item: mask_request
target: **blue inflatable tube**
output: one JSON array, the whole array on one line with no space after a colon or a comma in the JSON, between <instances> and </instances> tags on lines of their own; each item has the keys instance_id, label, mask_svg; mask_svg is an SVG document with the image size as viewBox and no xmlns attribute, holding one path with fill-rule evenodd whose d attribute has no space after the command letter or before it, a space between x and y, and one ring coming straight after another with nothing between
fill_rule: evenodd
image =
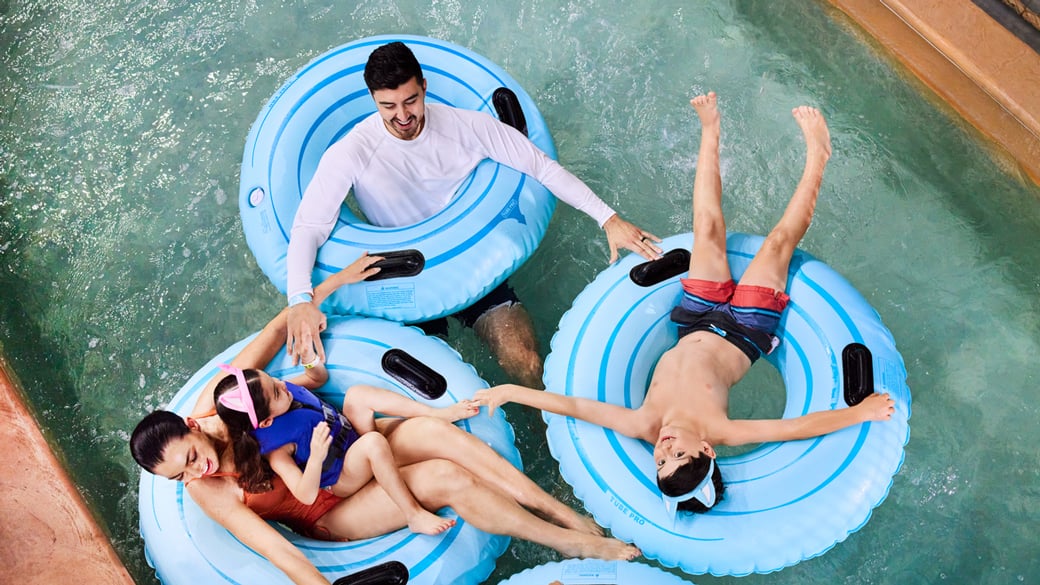
<instances>
[{"instance_id":1,"label":"blue inflatable tube","mask_svg":"<svg viewBox=\"0 0 1040 585\"><path fill-rule=\"evenodd\" d=\"M548 585L556 581L564 585L634 585L638 584L657 585L692 585L688 581L655 567L637 562L605 561L590 559L570 559L560 562L551 562L525 570L499 583L498 585Z\"/></svg>"},{"instance_id":2,"label":"blue inflatable tube","mask_svg":"<svg viewBox=\"0 0 1040 585\"><path fill-rule=\"evenodd\" d=\"M747 454L718 458L726 488L724 499L706 514L681 513L673 526L662 504L650 445L571 418L546 414L548 443L564 477L597 520L619 538L636 544L647 557L693 574L734 575L772 572L821 554L863 526L876 506L884 500L902 463L909 435L910 397L904 364L890 333L863 297L838 273L803 251L794 253L788 281L789 304L780 324L781 345L764 359L779 370L786 388L785 418L845 407L846 379L892 395L896 410L891 421L864 423L816 439L759 445ZM642 259L632 254L599 275L578 297L562 319L545 365L545 384L550 390L636 408L641 404L658 358L677 342L677 329L668 317L681 296L680 274L646 287L634 284L628 273ZM727 243L729 264L735 280L742 275L764 238L730 233ZM662 248L691 250L692 233L666 239Z\"/></svg>"},{"instance_id":3,"label":"blue inflatable tube","mask_svg":"<svg viewBox=\"0 0 1040 585\"><path fill-rule=\"evenodd\" d=\"M317 393L338 408L342 403L344 389L358 383L388 388L435 406L443 406L469 397L487 384L448 345L413 328L378 319L355 317L333 317L322 335L331 379ZM291 580L269 562L240 543L229 532L205 515L184 491L183 484L143 472L139 484L140 528L148 561L164 585L235 584L289 585ZM331 581L394 560L406 565L412 585L451 583L477 585L493 571L495 560L508 547L509 537L486 534L461 519L450 508L439 511L457 520L456 526L439 536L418 535L404 529L376 538L353 542L332 542L312 540L275 525ZM517 467L521 466L511 427L499 413L490 418L482 414L456 424L480 438ZM382 366L385 355L398 355L402 350L443 377L444 395L431 401L412 389L412 378L391 367L392 376ZM168 408L187 416L206 382L249 341L248 337L228 348L196 372L172 400ZM302 370L292 366L283 350L266 369L275 377L290 377Z\"/></svg>"},{"instance_id":4,"label":"blue inflatable tube","mask_svg":"<svg viewBox=\"0 0 1040 585\"><path fill-rule=\"evenodd\" d=\"M543 118L526 92L503 70L480 55L450 43L424 37L397 35L365 38L334 49L312 60L276 92L255 120L247 139L241 169L239 205L246 240L262 270L279 290L286 293L286 256L292 223L299 203L323 153L361 120L377 111L363 80L363 68L372 49L391 41L403 41L414 51L428 82L427 101L496 114L494 96L497 89L507 87L516 95L531 141L549 156L556 158L555 146ZM366 224L345 205L329 239L319 250L311 281L319 282L353 262L365 251L420 250L426 261L420 274L342 287L323 304L327 313L360 314L405 322L419 322L450 314L472 304L512 274L534 251L545 234L556 200L540 183L510 168L486 160L477 167L446 209L414 225L394 228ZM507 109L502 121L516 113Z\"/></svg>"}]
</instances>

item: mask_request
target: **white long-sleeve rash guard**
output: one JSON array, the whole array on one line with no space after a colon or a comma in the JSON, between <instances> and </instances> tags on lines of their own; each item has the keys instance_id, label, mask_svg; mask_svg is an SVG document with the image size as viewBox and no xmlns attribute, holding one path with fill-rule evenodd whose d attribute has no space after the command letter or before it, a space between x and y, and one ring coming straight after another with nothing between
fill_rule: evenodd
<instances>
[{"instance_id":1,"label":"white long-sleeve rash guard","mask_svg":"<svg viewBox=\"0 0 1040 585\"><path fill-rule=\"evenodd\" d=\"M389 133L378 113L369 116L325 152L306 190L294 220L287 255L288 297L311 290L311 276L317 250L328 238L337 220L342 203L352 186L359 207L373 225L398 226L416 223L438 212L450 202L457 189L481 160L489 158L533 177L561 200L592 217L601 227L615 212L595 195L583 182L545 154L520 132L484 113L427 103L424 129L415 140L402 140Z\"/></svg>"}]
</instances>

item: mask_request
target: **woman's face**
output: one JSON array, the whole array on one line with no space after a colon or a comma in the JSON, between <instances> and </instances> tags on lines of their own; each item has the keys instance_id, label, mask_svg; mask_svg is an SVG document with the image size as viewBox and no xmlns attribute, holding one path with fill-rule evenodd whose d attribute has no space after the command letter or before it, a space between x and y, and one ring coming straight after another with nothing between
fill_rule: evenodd
<instances>
[{"instance_id":1,"label":"woman's face","mask_svg":"<svg viewBox=\"0 0 1040 585\"><path fill-rule=\"evenodd\" d=\"M173 480L186 482L216 473L219 467L219 457L211 439L198 429L192 429L188 434L170 441L163 452L161 462L154 468L153 473Z\"/></svg>"}]
</instances>

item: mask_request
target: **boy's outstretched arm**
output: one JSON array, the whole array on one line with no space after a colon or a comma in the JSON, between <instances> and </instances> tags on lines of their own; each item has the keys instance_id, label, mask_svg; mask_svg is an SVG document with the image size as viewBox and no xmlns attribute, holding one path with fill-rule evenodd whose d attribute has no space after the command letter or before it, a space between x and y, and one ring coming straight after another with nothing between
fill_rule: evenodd
<instances>
[{"instance_id":1,"label":"boy's outstretched arm","mask_svg":"<svg viewBox=\"0 0 1040 585\"><path fill-rule=\"evenodd\" d=\"M640 411L599 401L563 395L547 391L537 390L514 384L505 384L476 392L474 396L475 400L488 407L489 415L499 406L512 402L560 415L571 417L611 429L623 435L634 438L653 441L654 437L647 438L647 426Z\"/></svg>"},{"instance_id":2,"label":"boy's outstretched arm","mask_svg":"<svg viewBox=\"0 0 1040 585\"><path fill-rule=\"evenodd\" d=\"M720 444L732 446L756 443L773 442L805 439L824 435L863 422L889 420L894 412L894 402L888 393L871 395L855 406L846 408L814 412L796 418L760 420L731 420L727 424Z\"/></svg>"}]
</instances>

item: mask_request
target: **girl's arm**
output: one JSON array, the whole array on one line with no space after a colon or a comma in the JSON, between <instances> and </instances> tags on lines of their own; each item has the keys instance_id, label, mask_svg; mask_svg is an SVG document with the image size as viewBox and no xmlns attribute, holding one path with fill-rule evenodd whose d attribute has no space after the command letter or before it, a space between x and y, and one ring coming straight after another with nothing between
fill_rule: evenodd
<instances>
[{"instance_id":1,"label":"girl's arm","mask_svg":"<svg viewBox=\"0 0 1040 585\"><path fill-rule=\"evenodd\" d=\"M643 415L640 411L599 401L563 395L547 391L537 390L513 384L505 384L476 392L474 399L488 407L489 415L499 406L512 402L561 415L568 416L611 429L625 436L654 442L655 437L648 438L647 425Z\"/></svg>"},{"instance_id":2,"label":"girl's arm","mask_svg":"<svg viewBox=\"0 0 1040 585\"><path fill-rule=\"evenodd\" d=\"M328 426L324 421L315 426L312 434L310 454L302 472L293 457L293 445L289 444L271 452L267 456L272 469L284 482L291 493L302 503L308 505L313 504L321 488L320 483L323 463L331 443L331 438Z\"/></svg>"},{"instance_id":3,"label":"girl's arm","mask_svg":"<svg viewBox=\"0 0 1040 585\"><path fill-rule=\"evenodd\" d=\"M894 403L888 393L871 395L855 406L833 410L820 411L789 419L751 420L732 420L728 422L720 439L721 444L733 446L755 443L773 442L806 439L824 435L862 422L889 420L894 411Z\"/></svg>"},{"instance_id":4,"label":"girl's arm","mask_svg":"<svg viewBox=\"0 0 1040 585\"><path fill-rule=\"evenodd\" d=\"M252 510L248 508L242 500L241 491L233 481L227 481L223 478L204 478L190 483L185 487L192 498L209 517L227 529L245 545L268 560L287 575L297 585L326 585L330 583L299 550Z\"/></svg>"}]
</instances>

